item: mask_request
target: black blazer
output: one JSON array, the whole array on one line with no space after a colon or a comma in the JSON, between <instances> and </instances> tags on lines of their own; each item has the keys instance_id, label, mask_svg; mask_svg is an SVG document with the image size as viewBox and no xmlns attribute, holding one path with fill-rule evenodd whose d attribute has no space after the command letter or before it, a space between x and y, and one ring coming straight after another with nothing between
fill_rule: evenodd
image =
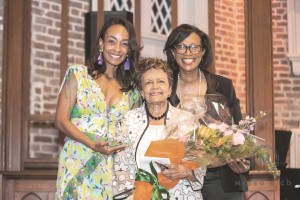
<instances>
[{"instance_id":1,"label":"black blazer","mask_svg":"<svg viewBox=\"0 0 300 200\"><path fill-rule=\"evenodd\" d=\"M203 71L207 82L207 90L206 94L222 94L227 100L228 107L236 124L242 119L242 116L240 108L240 102L236 95L234 87L231 80L222 76L211 73L207 71ZM245 176L242 174L237 174L232 171L228 165L224 165L226 166L219 167L213 170L217 170L223 187L224 192L244 192L248 190ZM177 89L178 77L178 72L174 72L173 76L174 82L172 87L172 91L171 95L169 99L170 103L174 106L177 106L180 102L180 101L176 93ZM209 173L209 168L208 171Z\"/></svg>"},{"instance_id":2,"label":"black blazer","mask_svg":"<svg viewBox=\"0 0 300 200\"><path fill-rule=\"evenodd\" d=\"M240 102L238 98L236 96L235 90L231 80L222 76L210 73L211 72L205 71L204 70L204 74L207 82L207 89L206 94L222 94L227 100L229 110L231 113L235 123L237 124L242 118L242 116L240 108ZM170 97L169 100L172 105L176 107L180 102L180 101L176 93L177 89L178 77L178 72L174 72L173 76L174 80L172 88L172 92Z\"/></svg>"}]
</instances>

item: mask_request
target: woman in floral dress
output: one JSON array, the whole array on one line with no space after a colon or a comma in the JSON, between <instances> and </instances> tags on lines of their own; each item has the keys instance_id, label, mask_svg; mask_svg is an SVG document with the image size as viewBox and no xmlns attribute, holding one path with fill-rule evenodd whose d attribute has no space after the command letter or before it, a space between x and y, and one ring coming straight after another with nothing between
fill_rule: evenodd
<instances>
[{"instance_id":1,"label":"woman in floral dress","mask_svg":"<svg viewBox=\"0 0 300 200\"><path fill-rule=\"evenodd\" d=\"M87 66L81 65L75 65L68 68L59 95L56 114L56 125L60 131L66 134L65 143L60 154L58 171L56 199L112 199L112 178L113 174L112 170L113 154L117 151L123 150L127 145L113 146L112 140L118 132L121 118L125 115L127 111L135 106L139 103L140 96L133 83L133 79L135 71L135 66L139 58L139 52L140 48L137 43L133 25L125 19L115 18L111 18L105 22L97 38L97 50Z\"/></svg>"}]
</instances>

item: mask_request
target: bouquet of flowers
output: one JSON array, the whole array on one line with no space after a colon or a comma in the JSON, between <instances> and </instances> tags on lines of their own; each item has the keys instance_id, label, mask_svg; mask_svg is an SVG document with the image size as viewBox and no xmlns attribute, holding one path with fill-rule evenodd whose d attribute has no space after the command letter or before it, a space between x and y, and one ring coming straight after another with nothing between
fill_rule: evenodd
<instances>
[{"instance_id":1,"label":"bouquet of flowers","mask_svg":"<svg viewBox=\"0 0 300 200\"><path fill-rule=\"evenodd\" d=\"M195 130L189 132L182 130L182 126L176 122L172 122L168 129L168 138L184 138L181 140L184 144L186 152L184 159L194 161L200 164L200 166L220 166L225 164L226 160L231 159L241 159L254 157L260 159L262 163L267 165L268 170L273 174L274 178L278 177L279 173L274 162L272 162L270 152L272 149L268 146L264 144L264 139L263 139L251 134L255 127L257 120L265 116L266 112L261 112L254 117L247 116L236 125L232 122L232 118L223 96L219 95L206 95L202 100L199 98L191 98L182 102L181 108L192 112L200 122L200 126ZM202 105L200 109L196 105Z\"/></svg>"},{"instance_id":2,"label":"bouquet of flowers","mask_svg":"<svg viewBox=\"0 0 300 200\"><path fill-rule=\"evenodd\" d=\"M212 166L216 167L226 164L226 159L241 159L255 157L260 158L262 162L266 164L269 170L273 173L274 177L278 177L279 173L275 165L272 161L269 147L263 144L263 139L251 134L255 127L257 120L265 116L267 113L261 112L254 117L247 116L236 125L232 123L232 117L228 109L225 99L222 95L207 95L203 98L197 98L181 99L181 109L194 113L195 120L184 118L184 115L178 115L174 121L169 121L166 126L166 138L158 141L152 141L145 155L146 156L170 158L171 163L180 163L193 170L199 167ZM161 193L166 193L176 185L179 180L171 180L156 172L151 162L151 169L152 173L148 173L139 168L135 184L135 196L145 199L149 199L154 196L158 196L162 200Z\"/></svg>"}]
</instances>

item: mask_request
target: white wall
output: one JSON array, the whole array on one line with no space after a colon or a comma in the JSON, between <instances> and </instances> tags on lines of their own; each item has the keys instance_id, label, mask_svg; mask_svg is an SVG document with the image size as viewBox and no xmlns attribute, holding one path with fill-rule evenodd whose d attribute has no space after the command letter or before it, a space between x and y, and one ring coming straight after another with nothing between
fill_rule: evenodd
<instances>
[{"instance_id":1,"label":"white wall","mask_svg":"<svg viewBox=\"0 0 300 200\"><path fill-rule=\"evenodd\" d=\"M150 20L150 15L149 10L150 0L143 0L141 3L142 10L141 13L141 36L142 44L144 47L141 54L142 57L154 57L161 58L166 60L166 58L162 51L166 41L167 37L168 36L160 35L161 36L149 34ZM190 24L196 26L208 34L208 0L178 0L178 25L185 23Z\"/></svg>"},{"instance_id":2,"label":"white wall","mask_svg":"<svg viewBox=\"0 0 300 200\"><path fill-rule=\"evenodd\" d=\"M178 23L179 25L185 23L190 24L196 26L206 33L208 34L208 0L178 0Z\"/></svg>"}]
</instances>

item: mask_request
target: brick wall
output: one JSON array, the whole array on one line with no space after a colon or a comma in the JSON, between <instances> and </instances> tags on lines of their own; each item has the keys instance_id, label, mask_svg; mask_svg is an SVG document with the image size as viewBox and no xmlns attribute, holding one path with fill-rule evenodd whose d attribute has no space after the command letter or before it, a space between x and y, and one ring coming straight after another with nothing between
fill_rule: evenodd
<instances>
[{"instance_id":1,"label":"brick wall","mask_svg":"<svg viewBox=\"0 0 300 200\"><path fill-rule=\"evenodd\" d=\"M84 48L85 44L84 37L84 14L89 11L90 1L88 0L71 0L69 3L69 20L68 41L68 64L71 65L77 63L84 64L85 62L84 56L85 54Z\"/></svg>"},{"instance_id":2,"label":"brick wall","mask_svg":"<svg viewBox=\"0 0 300 200\"><path fill-rule=\"evenodd\" d=\"M273 37L273 58L274 80L274 119L275 129L279 129L288 130L296 127L300 127L300 76L296 76L292 74L291 67L287 56L288 52L287 14L287 7L286 0L272 0L272 15ZM244 16L244 0L238 0L234 1L228 0L215 0L215 21L216 25L215 30L216 37L215 44L215 58L216 72L227 77L232 79L238 96L241 101L242 112L246 113L246 99L245 76L245 61Z\"/></svg>"},{"instance_id":3,"label":"brick wall","mask_svg":"<svg viewBox=\"0 0 300 200\"><path fill-rule=\"evenodd\" d=\"M34 0L32 7L32 31L31 76L31 101L30 114L45 114L54 113L57 99L57 95L60 85L60 53L61 15L61 5L60 1L54 0ZM68 64L70 65L76 63L84 63L84 13L88 11L89 7L89 1L72 0L69 4L68 44Z\"/></svg>"},{"instance_id":4,"label":"brick wall","mask_svg":"<svg viewBox=\"0 0 300 200\"><path fill-rule=\"evenodd\" d=\"M238 0L234 1L230 0L215 0L215 63L216 73L224 76L232 80L237 94L237 96L240 100L242 113L246 113L246 92L245 69L245 38L244 15L244 0Z\"/></svg>"},{"instance_id":5,"label":"brick wall","mask_svg":"<svg viewBox=\"0 0 300 200\"><path fill-rule=\"evenodd\" d=\"M31 79L30 104L30 114L45 114L54 113L56 105L57 95L59 89L60 75L60 37L61 15L61 5L58 1L52 0L34 0L32 4L32 23L31 64L30 81Z\"/></svg>"},{"instance_id":6,"label":"brick wall","mask_svg":"<svg viewBox=\"0 0 300 200\"><path fill-rule=\"evenodd\" d=\"M40 115L43 114L54 114L56 106L58 93L61 81L60 78L60 73L66 73L60 71L60 53L61 15L61 1L53 0L33 0L32 7L32 32L31 55L31 75L30 79L31 83L30 98L30 114ZM68 40L68 66L77 63L84 63L84 15L89 9L89 0L69 0L69 7ZM57 145L59 132L54 128L53 124L31 122L30 127L30 157L52 157L54 158L58 156L58 150Z\"/></svg>"},{"instance_id":7,"label":"brick wall","mask_svg":"<svg viewBox=\"0 0 300 200\"><path fill-rule=\"evenodd\" d=\"M54 114L60 82L59 78L61 73L59 69L60 57L60 42L61 10L60 1L54 0L34 0L32 6L32 30L31 83L30 114ZM245 64L244 17L244 0L238 0L234 1L228 0L215 0L216 45L215 59L216 57L216 72L233 80L237 95L241 101L242 113L246 112ZM287 19L286 0L272 0L273 23L274 91L274 105L275 129L288 129L300 126L300 77L292 74L287 55L288 51L287 46ZM89 8L89 1L71 0L69 8L69 16L68 65L75 63L84 63L84 14ZM51 125L47 125L32 123L30 127L30 156L35 157L40 156L57 157L57 141L58 131ZM2 22L0 19L0 46L2 41ZM3 0L0 0L0 17L2 13ZM0 87L2 78L2 65L0 68ZM0 55L2 56L2 48L0 48ZM0 57L0 66L2 63L2 57Z\"/></svg>"},{"instance_id":8,"label":"brick wall","mask_svg":"<svg viewBox=\"0 0 300 200\"><path fill-rule=\"evenodd\" d=\"M274 80L274 115L275 129L281 129L288 130L292 128L300 127L300 76L296 76L292 73L290 64L287 56L288 52L287 11L287 5L286 0L272 0L272 15L273 37L273 58Z\"/></svg>"}]
</instances>

